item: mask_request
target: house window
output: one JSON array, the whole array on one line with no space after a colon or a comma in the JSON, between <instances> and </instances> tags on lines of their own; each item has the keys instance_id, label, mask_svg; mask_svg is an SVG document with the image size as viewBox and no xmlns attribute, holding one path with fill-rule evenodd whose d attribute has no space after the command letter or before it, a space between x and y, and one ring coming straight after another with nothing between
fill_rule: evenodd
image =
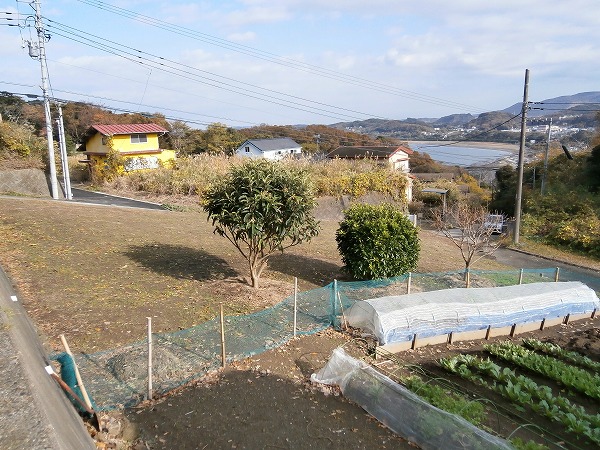
<instances>
[{"instance_id":1,"label":"house window","mask_svg":"<svg viewBox=\"0 0 600 450\"><path fill-rule=\"evenodd\" d=\"M101 141L102 145L107 145L109 141L109 137L107 136L102 136Z\"/></svg>"},{"instance_id":2,"label":"house window","mask_svg":"<svg viewBox=\"0 0 600 450\"><path fill-rule=\"evenodd\" d=\"M131 135L130 139L132 144L141 143L146 143L147 141L147 135L145 134L131 134Z\"/></svg>"},{"instance_id":3,"label":"house window","mask_svg":"<svg viewBox=\"0 0 600 450\"><path fill-rule=\"evenodd\" d=\"M245 152L248 153L250 152L250 147L248 146L245 147Z\"/></svg>"}]
</instances>

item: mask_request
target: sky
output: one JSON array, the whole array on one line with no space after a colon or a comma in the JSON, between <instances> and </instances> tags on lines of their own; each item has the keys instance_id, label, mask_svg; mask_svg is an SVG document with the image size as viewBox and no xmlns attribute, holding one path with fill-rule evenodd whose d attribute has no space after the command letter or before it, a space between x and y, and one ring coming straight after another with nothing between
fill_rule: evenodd
<instances>
[{"instance_id":1,"label":"sky","mask_svg":"<svg viewBox=\"0 0 600 450\"><path fill-rule=\"evenodd\" d=\"M389 0L241 0L235 1L39 0L44 29L50 39L44 43L51 96L64 101L86 101L116 111L158 112L173 120L181 120L198 129L217 122L236 127L270 124L327 124L368 119L436 118L459 113L475 114L502 109L523 101L525 71L529 68L529 100L536 101L588 91L599 91L600 55L599 0L571 0L567 2L532 0L431 0L411 1ZM41 63L28 54L28 42L37 43L33 3L0 0L0 91L23 94L42 94Z\"/></svg>"}]
</instances>

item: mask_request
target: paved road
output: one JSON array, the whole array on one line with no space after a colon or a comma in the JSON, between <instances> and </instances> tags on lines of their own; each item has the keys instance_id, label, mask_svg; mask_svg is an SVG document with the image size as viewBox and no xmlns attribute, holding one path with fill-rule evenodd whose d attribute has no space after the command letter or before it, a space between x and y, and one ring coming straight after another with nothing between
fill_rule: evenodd
<instances>
[{"instance_id":1,"label":"paved road","mask_svg":"<svg viewBox=\"0 0 600 450\"><path fill-rule=\"evenodd\" d=\"M496 250L493 254L487 257L495 260L501 263L519 269L554 268L559 267L559 281L581 281L596 291L600 293L600 271L579 266L556 260L539 255L534 255L529 253L501 247ZM458 238L461 232L457 230L450 230L452 236ZM442 234L434 230L428 230L433 233Z\"/></svg>"},{"instance_id":2,"label":"paved road","mask_svg":"<svg viewBox=\"0 0 600 450\"><path fill-rule=\"evenodd\" d=\"M40 449L65 450L83 450L96 448L81 419L59 386L48 374L45 369L48 364L46 353L42 347L39 338L7 276L0 267L0 436L0 448L4 450L36 450Z\"/></svg>"},{"instance_id":3,"label":"paved road","mask_svg":"<svg viewBox=\"0 0 600 450\"><path fill-rule=\"evenodd\" d=\"M72 188L73 198L71 201L77 202L88 203L111 206L132 207L150 209L165 209L159 204L110 195L102 193L85 190L84 189Z\"/></svg>"},{"instance_id":4,"label":"paved road","mask_svg":"<svg viewBox=\"0 0 600 450\"><path fill-rule=\"evenodd\" d=\"M581 267L547 258L539 256L504 248L498 248L491 257L502 263L517 268L525 268L529 269L538 268L550 268L559 267L559 280L564 281L580 281L586 284L597 292L600 292L600 271Z\"/></svg>"}]
</instances>

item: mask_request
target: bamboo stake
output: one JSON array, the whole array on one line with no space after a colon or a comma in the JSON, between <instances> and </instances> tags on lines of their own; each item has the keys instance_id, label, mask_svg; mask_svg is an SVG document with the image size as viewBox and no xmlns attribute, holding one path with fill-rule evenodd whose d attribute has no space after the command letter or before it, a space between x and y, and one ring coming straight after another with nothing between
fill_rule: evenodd
<instances>
[{"instance_id":1,"label":"bamboo stake","mask_svg":"<svg viewBox=\"0 0 600 450\"><path fill-rule=\"evenodd\" d=\"M296 338L297 322L297 300L298 286L297 277L294 277L294 303L293 324L293 337Z\"/></svg>"},{"instance_id":2,"label":"bamboo stake","mask_svg":"<svg viewBox=\"0 0 600 450\"><path fill-rule=\"evenodd\" d=\"M71 357L73 362L76 379L81 391L84 400L86 404L89 409L93 409L91 402L88 395L81 377L76 363L73 355L66 340L65 336L61 333L60 338L63 345L67 354Z\"/></svg>"},{"instance_id":3,"label":"bamboo stake","mask_svg":"<svg viewBox=\"0 0 600 450\"><path fill-rule=\"evenodd\" d=\"M152 344L153 346L152 337L152 318L147 316L147 329L148 351L148 400L151 400L153 397L153 368L152 359L153 349Z\"/></svg>"},{"instance_id":4,"label":"bamboo stake","mask_svg":"<svg viewBox=\"0 0 600 450\"><path fill-rule=\"evenodd\" d=\"M341 314L342 320L341 318L341 323L340 325L343 330L347 328L347 321L345 316L343 304L339 290L337 293L337 297L339 301L340 305Z\"/></svg>"},{"instance_id":5,"label":"bamboo stake","mask_svg":"<svg viewBox=\"0 0 600 450\"><path fill-rule=\"evenodd\" d=\"M224 304L220 303L220 329L221 333L222 361L222 367L224 368L226 365L226 355L225 342L224 321L223 305Z\"/></svg>"}]
</instances>

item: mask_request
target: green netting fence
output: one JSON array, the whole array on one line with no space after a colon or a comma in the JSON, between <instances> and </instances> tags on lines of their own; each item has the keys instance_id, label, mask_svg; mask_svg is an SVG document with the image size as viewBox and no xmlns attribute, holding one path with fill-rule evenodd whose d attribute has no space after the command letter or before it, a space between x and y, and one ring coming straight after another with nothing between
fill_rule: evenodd
<instances>
[{"instance_id":1,"label":"green netting fence","mask_svg":"<svg viewBox=\"0 0 600 450\"><path fill-rule=\"evenodd\" d=\"M321 288L298 293L295 300L293 295L267 309L253 314L238 316L226 316L224 320L227 362L237 361L282 345L294 337L294 303L296 303L296 335L314 334L330 326L339 326L343 310L351 307L356 301L410 292L421 292L465 286L464 271L439 273L413 273L390 279L353 282L335 281ZM222 365L221 344L221 326L219 317L194 327L176 332L153 334L152 374L153 392L162 395L218 368ZM95 402L98 411L118 409L134 406L146 398L148 390L148 342L144 340L130 345L96 353L76 355L76 360L87 390ZM557 276L557 268L525 269L510 271L470 271L471 287L505 286L544 281L553 282ZM600 292L600 279L593 277L586 278L577 273L561 270L560 279L566 281L581 281ZM50 357L56 361L61 354L55 354Z\"/></svg>"}]
</instances>

